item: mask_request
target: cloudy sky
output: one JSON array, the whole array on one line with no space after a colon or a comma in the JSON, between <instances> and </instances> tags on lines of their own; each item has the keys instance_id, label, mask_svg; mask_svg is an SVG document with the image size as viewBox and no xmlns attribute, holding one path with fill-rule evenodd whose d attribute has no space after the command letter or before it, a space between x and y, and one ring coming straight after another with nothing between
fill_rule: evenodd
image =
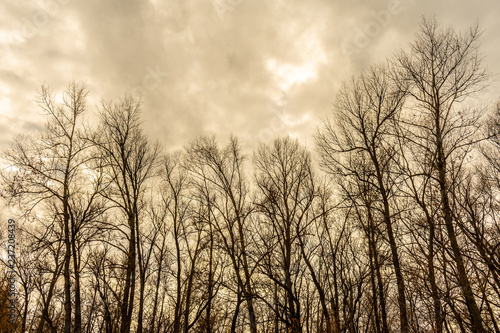
<instances>
[{"instance_id":1,"label":"cloudy sky","mask_svg":"<svg viewBox=\"0 0 500 333\"><path fill-rule=\"evenodd\" d=\"M478 21L483 31L481 39L481 50L485 57L485 64L494 76L485 96L496 102L500 95L500 0L469 1L465 0L376 0L372 1L352 0L125 0L1 0L0 5L0 147L8 146L15 134L30 131L44 123L34 102L37 90L44 82L56 91L62 91L68 82L86 80L90 93L89 105L93 112L99 101L119 98L128 92L142 97L144 127L152 138L160 140L168 150L179 148L197 136L215 134L223 139L233 132L245 142L266 141L286 133L298 137L301 141L312 144L312 135L321 118L328 115L340 84L370 65L383 61L397 49L407 47L417 32L422 16L435 16L442 26L452 25L463 31Z\"/></svg>"}]
</instances>

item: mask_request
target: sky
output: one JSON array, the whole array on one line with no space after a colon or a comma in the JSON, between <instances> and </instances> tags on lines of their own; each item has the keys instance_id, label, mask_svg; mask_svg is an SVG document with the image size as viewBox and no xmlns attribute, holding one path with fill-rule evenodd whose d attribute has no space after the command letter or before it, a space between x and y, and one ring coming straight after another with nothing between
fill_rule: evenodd
<instances>
[{"instance_id":1,"label":"sky","mask_svg":"<svg viewBox=\"0 0 500 333\"><path fill-rule=\"evenodd\" d=\"M372 1L350 0L162 0L1 0L0 5L0 148L7 147L17 134L30 132L44 125L44 118L34 101L40 85L45 84L60 93L70 81L85 81L89 90L89 113L94 113L99 102L115 100L129 93L143 99L143 126L151 139L160 141L167 150L179 149L200 135L214 135L222 139L234 133L248 146L269 141L279 136L290 135L312 147L313 135L320 122L331 113L335 95L341 84L370 66L384 61L400 49L406 49L414 39L423 16L436 18L440 25L463 31L478 22L483 32L480 40L484 63L492 75L491 83L483 94L485 99L496 103L500 98L500 1L496 0L376 0Z\"/></svg>"}]
</instances>

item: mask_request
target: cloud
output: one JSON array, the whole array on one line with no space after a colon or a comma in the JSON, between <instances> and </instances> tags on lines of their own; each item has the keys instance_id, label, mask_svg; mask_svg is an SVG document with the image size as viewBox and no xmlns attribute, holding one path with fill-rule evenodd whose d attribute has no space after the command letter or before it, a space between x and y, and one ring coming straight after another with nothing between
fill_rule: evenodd
<instances>
[{"instance_id":1,"label":"cloud","mask_svg":"<svg viewBox=\"0 0 500 333\"><path fill-rule=\"evenodd\" d=\"M142 95L144 125L152 138L160 140L167 149L178 148L201 134L226 136L233 132L244 140L266 140L291 133L306 142L312 142L312 131L322 117L328 114L340 83L372 64L383 60L398 48L405 48L413 39L422 15L433 15L445 25L452 23L462 29L479 20L485 32L482 39L482 49L487 51L487 65L491 71L499 73L498 21L495 16L500 6L497 1L488 0L478 4L465 1L444 1L438 4L429 0L400 0L402 9L385 21L376 20L378 15L391 7L391 1L314 0L310 1L190 0L146 1L132 0L86 1L64 0L1 2L0 49L2 53L0 68L0 144L5 145L11 142L13 135L43 123L33 100L38 87L44 82L60 92L70 80L86 80L91 92L91 109L102 99L116 99L128 92ZM352 45L357 32L375 27L375 23L380 25L367 44L352 54L346 54L343 46Z\"/></svg>"}]
</instances>

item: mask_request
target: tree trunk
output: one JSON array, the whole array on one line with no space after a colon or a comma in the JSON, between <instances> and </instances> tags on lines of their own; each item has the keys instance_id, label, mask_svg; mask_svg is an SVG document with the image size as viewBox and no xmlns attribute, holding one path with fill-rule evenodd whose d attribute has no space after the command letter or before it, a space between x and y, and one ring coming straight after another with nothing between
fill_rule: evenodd
<instances>
[{"instance_id":1,"label":"tree trunk","mask_svg":"<svg viewBox=\"0 0 500 333\"><path fill-rule=\"evenodd\" d=\"M127 255L127 260L126 277L124 289L124 294L122 303L121 308L121 322L120 333L130 333L131 321L131 315L133 307L134 294L135 284L135 266L136 248L135 217L130 214L128 218L128 222L130 229L130 236L129 247Z\"/></svg>"},{"instance_id":2,"label":"tree trunk","mask_svg":"<svg viewBox=\"0 0 500 333\"><path fill-rule=\"evenodd\" d=\"M443 151L441 129L438 115L435 120L436 122L436 134L437 156L437 164L440 194L444 220L448 236L456 264L457 264L457 270L460 287L464 296L467 307L469 311L474 332L481 333L485 332L482 321L481 314L475 300L467 273L465 267L462 254L456 238L451 209L449 202L446 175L446 158Z\"/></svg>"},{"instance_id":3,"label":"tree trunk","mask_svg":"<svg viewBox=\"0 0 500 333\"><path fill-rule=\"evenodd\" d=\"M75 291L75 320L74 333L81 333L81 298L80 275L80 267L79 252L77 251L76 240L76 229L75 222L73 218L71 218L72 251L73 259L73 266L75 278L75 283L74 287Z\"/></svg>"},{"instance_id":4,"label":"tree trunk","mask_svg":"<svg viewBox=\"0 0 500 333\"><path fill-rule=\"evenodd\" d=\"M71 250L71 246L69 224L69 211L67 195L68 191L66 183L65 185L63 201L63 212L64 234L65 253L64 260L64 269L63 273L64 277L64 308L65 312L64 329L64 333L71 333L71 324L72 322L71 317L72 313L71 306L71 289L70 272Z\"/></svg>"},{"instance_id":5,"label":"tree trunk","mask_svg":"<svg viewBox=\"0 0 500 333\"><path fill-rule=\"evenodd\" d=\"M398 294L398 301L400 313L400 329L402 333L408 333L409 329L406 303L404 278L402 274L397 246L393 230L392 221L387 192L385 188L383 177L380 168L375 152L372 152L372 160L377 172L377 179L381 196L382 196L384 221L386 226L395 274L396 278Z\"/></svg>"}]
</instances>

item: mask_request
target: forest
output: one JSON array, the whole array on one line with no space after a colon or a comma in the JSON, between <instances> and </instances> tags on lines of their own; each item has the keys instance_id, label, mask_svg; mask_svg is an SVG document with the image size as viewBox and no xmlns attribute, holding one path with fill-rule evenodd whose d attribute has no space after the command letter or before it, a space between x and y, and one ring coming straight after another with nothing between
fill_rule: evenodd
<instances>
[{"instance_id":1,"label":"forest","mask_svg":"<svg viewBox=\"0 0 500 333\"><path fill-rule=\"evenodd\" d=\"M107 333L256 332L403 332L500 332L500 104L480 99L492 78L483 64L479 41L482 30L476 25L465 31L441 27L435 19L424 19L413 42L383 62L365 69L338 89L327 118L318 123L312 148L291 137L279 137L268 143L257 143L250 153L235 135L221 143L216 137L201 136L175 152L148 137L141 119L141 99L129 95L91 107L87 104L89 92L84 83L72 82L59 94L42 84L35 101L47 121L40 130L20 135L1 154L2 196L13 216L2 216L0 236L0 332L103 332ZM7 218L15 219L15 234L8 233ZM15 236L15 256L7 245Z\"/></svg>"}]
</instances>

